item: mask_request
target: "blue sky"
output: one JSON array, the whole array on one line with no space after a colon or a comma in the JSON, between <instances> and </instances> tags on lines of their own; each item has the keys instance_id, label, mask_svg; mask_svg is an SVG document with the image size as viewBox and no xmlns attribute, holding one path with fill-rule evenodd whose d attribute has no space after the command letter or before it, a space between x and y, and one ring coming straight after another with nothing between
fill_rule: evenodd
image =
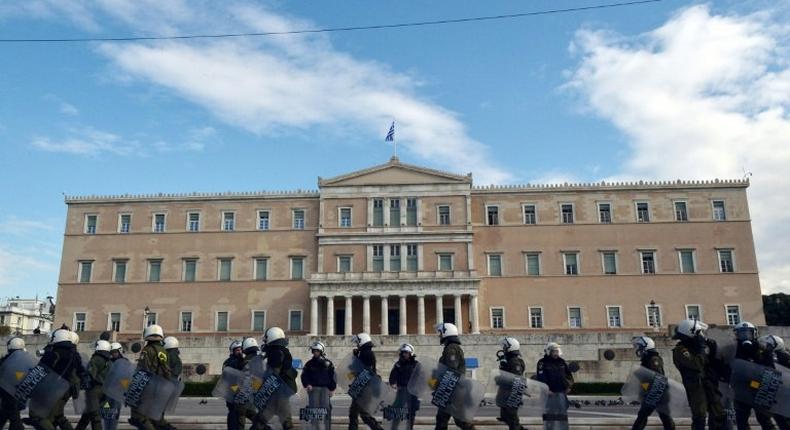
<instances>
[{"instance_id":1,"label":"blue sky","mask_svg":"<svg viewBox=\"0 0 790 430\"><path fill-rule=\"evenodd\" d=\"M396 119L399 154L404 161L461 173L473 171L477 184L580 181L620 178L741 178L745 169L754 172L750 196L763 288L767 291L790 290L790 269L783 243L790 235L790 216L775 209L790 207L789 151L790 57L787 50L790 1L733 1L695 2L669 0L636 6L464 24L312 35L176 42L53 44L0 44L0 279L0 296L55 293L65 212L63 195L315 188L317 175L327 177L386 161L393 150L382 141L391 120ZM65 2L37 0L0 4L0 38L95 37L265 31L418 21L514 13L600 4L606 0L571 0L414 2L203 2L106 0Z\"/></svg>"}]
</instances>

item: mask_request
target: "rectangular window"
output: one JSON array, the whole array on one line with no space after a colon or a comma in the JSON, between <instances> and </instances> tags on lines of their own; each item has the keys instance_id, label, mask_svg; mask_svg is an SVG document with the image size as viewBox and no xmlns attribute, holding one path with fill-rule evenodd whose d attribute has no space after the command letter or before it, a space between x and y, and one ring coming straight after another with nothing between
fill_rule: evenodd
<instances>
[{"instance_id":1,"label":"rectangular window","mask_svg":"<svg viewBox=\"0 0 790 430\"><path fill-rule=\"evenodd\" d=\"M674 203L675 217L675 221L684 222L688 221L688 216L687 203L684 201L676 201Z\"/></svg>"},{"instance_id":2,"label":"rectangular window","mask_svg":"<svg viewBox=\"0 0 790 430\"><path fill-rule=\"evenodd\" d=\"M119 233L129 233L131 229L131 214L121 214L119 217Z\"/></svg>"},{"instance_id":3,"label":"rectangular window","mask_svg":"<svg viewBox=\"0 0 790 430\"><path fill-rule=\"evenodd\" d=\"M680 265L681 273L695 273L695 265L694 250L679 250L679 261Z\"/></svg>"},{"instance_id":4,"label":"rectangular window","mask_svg":"<svg viewBox=\"0 0 790 430\"><path fill-rule=\"evenodd\" d=\"M183 279L187 282L194 282L196 279L197 259L185 259L184 262L184 274Z\"/></svg>"},{"instance_id":5,"label":"rectangular window","mask_svg":"<svg viewBox=\"0 0 790 430\"><path fill-rule=\"evenodd\" d=\"M568 320L570 328L582 328L582 311L580 307L568 307Z\"/></svg>"},{"instance_id":6,"label":"rectangular window","mask_svg":"<svg viewBox=\"0 0 790 430\"><path fill-rule=\"evenodd\" d=\"M501 254L488 254L488 276L502 276L502 269Z\"/></svg>"},{"instance_id":7,"label":"rectangular window","mask_svg":"<svg viewBox=\"0 0 790 430\"><path fill-rule=\"evenodd\" d=\"M301 209L296 209L298 210L293 210L293 227L294 229L298 229L300 230L305 228L305 211Z\"/></svg>"},{"instance_id":8,"label":"rectangular window","mask_svg":"<svg viewBox=\"0 0 790 430\"><path fill-rule=\"evenodd\" d=\"M161 271L162 259L157 259L155 260L148 260L148 282L159 282L161 278Z\"/></svg>"},{"instance_id":9,"label":"rectangular window","mask_svg":"<svg viewBox=\"0 0 790 430\"><path fill-rule=\"evenodd\" d=\"M222 258L218 260L218 281L231 281L232 265L232 259L228 258Z\"/></svg>"},{"instance_id":10,"label":"rectangular window","mask_svg":"<svg viewBox=\"0 0 790 430\"><path fill-rule=\"evenodd\" d=\"M192 330L193 323L192 318L192 312L181 312L181 318L180 331L185 332L191 332Z\"/></svg>"},{"instance_id":11,"label":"rectangular window","mask_svg":"<svg viewBox=\"0 0 790 430\"><path fill-rule=\"evenodd\" d=\"M417 244L407 244L407 271L414 272L418 271L418 248Z\"/></svg>"},{"instance_id":12,"label":"rectangular window","mask_svg":"<svg viewBox=\"0 0 790 430\"><path fill-rule=\"evenodd\" d=\"M561 204L561 224L574 224L574 211L573 204Z\"/></svg>"},{"instance_id":13,"label":"rectangular window","mask_svg":"<svg viewBox=\"0 0 790 430\"><path fill-rule=\"evenodd\" d=\"M121 326L121 313L110 313L109 318L109 325L108 330L114 331L116 332L120 332Z\"/></svg>"},{"instance_id":14,"label":"rectangular window","mask_svg":"<svg viewBox=\"0 0 790 430\"><path fill-rule=\"evenodd\" d=\"M384 268L384 245L372 245L372 272L383 272Z\"/></svg>"},{"instance_id":15,"label":"rectangular window","mask_svg":"<svg viewBox=\"0 0 790 430\"><path fill-rule=\"evenodd\" d=\"M439 271L453 271L453 254L449 253L440 253L439 256Z\"/></svg>"},{"instance_id":16,"label":"rectangular window","mask_svg":"<svg viewBox=\"0 0 790 430\"><path fill-rule=\"evenodd\" d=\"M235 212L223 212L222 216L223 218L222 230L227 231L235 231Z\"/></svg>"},{"instance_id":17,"label":"rectangular window","mask_svg":"<svg viewBox=\"0 0 790 430\"><path fill-rule=\"evenodd\" d=\"M252 330L256 332L263 332L266 327L265 320L266 322L266 315L265 311L252 311Z\"/></svg>"},{"instance_id":18,"label":"rectangular window","mask_svg":"<svg viewBox=\"0 0 790 430\"><path fill-rule=\"evenodd\" d=\"M641 265L643 275L644 274L655 274L656 272L655 255L654 251L640 251Z\"/></svg>"},{"instance_id":19,"label":"rectangular window","mask_svg":"<svg viewBox=\"0 0 790 430\"><path fill-rule=\"evenodd\" d=\"M154 214L153 221L154 223L153 228L153 232L158 233L165 232L166 224L166 214L162 213Z\"/></svg>"},{"instance_id":20,"label":"rectangular window","mask_svg":"<svg viewBox=\"0 0 790 430\"><path fill-rule=\"evenodd\" d=\"M401 270L401 252L400 245L390 245L390 271L397 272Z\"/></svg>"},{"instance_id":21,"label":"rectangular window","mask_svg":"<svg viewBox=\"0 0 790 430\"><path fill-rule=\"evenodd\" d=\"M659 305L651 304L646 306L647 323L649 327L661 327L662 323L661 310Z\"/></svg>"},{"instance_id":22,"label":"rectangular window","mask_svg":"<svg viewBox=\"0 0 790 430\"><path fill-rule=\"evenodd\" d=\"M200 213L196 212L192 212L188 213L188 231L192 232L196 232L200 231Z\"/></svg>"},{"instance_id":23,"label":"rectangular window","mask_svg":"<svg viewBox=\"0 0 790 430\"><path fill-rule=\"evenodd\" d=\"M145 318L146 326L150 326L156 324L158 320L158 316L156 312L148 312L145 316Z\"/></svg>"},{"instance_id":24,"label":"rectangular window","mask_svg":"<svg viewBox=\"0 0 790 430\"><path fill-rule=\"evenodd\" d=\"M601 223L608 224L612 222L611 203L598 203L599 221Z\"/></svg>"},{"instance_id":25,"label":"rectangular window","mask_svg":"<svg viewBox=\"0 0 790 430\"><path fill-rule=\"evenodd\" d=\"M732 250L718 250L719 260L719 264L720 272L725 273L734 273L734 258Z\"/></svg>"},{"instance_id":26,"label":"rectangular window","mask_svg":"<svg viewBox=\"0 0 790 430\"><path fill-rule=\"evenodd\" d=\"M98 216L96 215L86 215L85 220L85 228L84 230L86 234L96 234L97 228L97 222Z\"/></svg>"},{"instance_id":27,"label":"rectangular window","mask_svg":"<svg viewBox=\"0 0 790 430\"><path fill-rule=\"evenodd\" d=\"M289 310L289 331L302 331L302 310Z\"/></svg>"},{"instance_id":28,"label":"rectangular window","mask_svg":"<svg viewBox=\"0 0 790 430\"><path fill-rule=\"evenodd\" d=\"M722 200L715 200L712 202L713 212L713 219L716 221L725 221L726 219L725 202Z\"/></svg>"},{"instance_id":29,"label":"rectangular window","mask_svg":"<svg viewBox=\"0 0 790 430\"><path fill-rule=\"evenodd\" d=\"M227 332L229 323L229 313L225 311L221 311L216 313L216 331L221 332Z\"/></svg>"},{"instance_id":30,"label":"rectangular window","mask_svg":"<svg viewBox=\"0 0 790 430\"><path fill-rule=\"evenodd\" d=\"M563 256L565 271L565 275L578 275L579 271L578 262L578 253L574 252L564 252Z\"/></svg>"},{"instance_id":31,"label":"rectangular window","mask_svg":"<svg viewBox=\"0 0 790 430\"><path fill-rule=\"evenodd\" d=\"M650 222L649 204L646 202L636 202L636 214L637 222L642 223L646 223Z\"/></svg>"},{"instance_id":32,"label":"rectangular window","mask_svg":"<svg viewBox=\"0 0 790 430\"><path fill-rule=\"evenodd\" d=\"M701 310L699 305L686 305L685 307L686 311L686 315L687 319L700 321L702 320L701 315Z\"/></svg>"},{"instance_id":33,"label":"rectangular window","mask_svg":"<svg viewBox=\"0 0 790 430\"><path fill-rule=\"evenodd\" d=\"M114 260L114 282L119 283L125 283L126 279L127 260Z\"/></svg>"},{"instance_id":34,"label":"rectangular window","mask_svg":"<svg viewBox=\"0 0 790 430\"><path fill-rule=\"evenodd\" d=\"M255 264L255 280L262 281L267 279L268 271L268 258L255 258L254 262Z\"/></svg>"},{"instance_id":35,"label":"rectangular window","mask_svg":"<svg viewBox=\"0 0 790 430\"><path fill-rule=\"evenodd\" d=\"M543 309L539 307L529 307L530 323L530 328L543 328Z\"/></svg>"},{"instance_id":36,"label":"rectangular window","mask_svg":"<svg viewBox=\"0 0 790 430\"><path fill-rule=\"evenodd\" d=\"M603 269L603 273L607 275L612 275L617 274L617 259L616 252L612 251L602 251Z\"/></svg>"},{"instance_id":37,"label":"rectangular window","mask_svg":"<svg viewBox=\"0 0 790 430\"><path fill-rule=\"evenodd\" d=\"M739 305L726 305L726 312L727 324L731 326L735 326L741 322L740 307Z\"/></svg>"},{"instance_id":38,"label":"rectangular window","mask_svg":"<svg viewBox=\"0 0 790 430\"><path fill-rule=\"evenodd\" d=\"M438 217L439 217L438 221L440 225L449 225L451 224L450 215L450 206L444 205L440 205L442 206L438 206Z\"/></svg>"},{"instance_id":39,"label":"rectangular window","mask_svg":"<svg viewBox=\"0 0 790 430\"><path fill-rule=\"evenodd\" d=\"M407 204L406 222L407 226L417 226L417 199L413 198L410 198L406 200Z\"/></svg>"},{"instance_id":40,"label":"rectangular window","mask_svg":"<svg viewBox=\"0 0 790 430\"><path fill-rule=\"evenodd\" d=\"M258 219L257 228L260 230L269 230L270 226L270 212L268 211L262 210L258 212Z\"/></svg>"},{"instance_id":41,"label":"rectangular window","mask_svg":"<svg viewBox=\"0 0 790 430\"><path fill-rule=\"evenodd\" d=\"M400 200L396 199L392 199L390 202L390 214L389 225L395 227L401 225L400 218Z\"/></svg>"},{"instance_id":42,"label":"rectangular window","mask_svg":"<svg viewBox=\"0 0 790 430\"><path fill-rule=\"evenodd\" d=\"M351 227L352 223L352 209L349 207L343 207L345 208L340 208L339 212L340 212L339 222L340 227Z\"/></svg>"},{"instance_id":43,"label":"rectangular window","mask_svg":"<svg viewBox=\"0 0 790 430\"><path fill-rule=\"evenodd\" d=\"M82 332L86 330L86 313L82 312L78 312L74 314L75 323L74 321L74 330L77 332Z\"/></svg>"},{"instance_id":44,"label":"rectangular window","mask_svg":"<svg viewBox=\"0 0 790 430\"><path fill-rule=\"evenodd\" d=\"M291 279L295 280L299 280L304 279L304 257L291 257Z\"/></svg>"},{"instance_id":45,"label":"rectangular window","mask_svg":"<svg viewBox=\"0 0 790 430\"><path fill-rule=\"evenodd\" d=\"M526 267L527 275L532 276L540 276L541 272L540 267L540 253L526 253Z\"/></svg>"},{"instance_id":46,"label":"rectangular window","mask_svg":"<svg viewBox=\"0 0 790 430\"><path fill-rule=\"evenodd\" d=\"M613 328L617 328L622 327L622 323L621 308L618 306L608 306L607 308L608 326Z\"/></svg>"},{"instance_id":47,"label":"rectangular window","mask_svg":"<svg viewBox=\"0 0 790 430\"><path fill-rule=\"evenodd\" d=\"M537 223L536 205L532 204L524 204L523 207L524 220L524 224L533 225Z\"/></svg>"},{"instance_id":48,"label":"rectangular window","mask_svg":"<svg viewBox=\"0 0 790 430\"><path fill-rule=\"evenodd\" d=\"M504 312L504 308L500 307L490 307L491 325L492 329L502 329L505 327Z\"/></svg>"},{"instance_id":49,"label":"rectangular window","mask_svg":"<svg viewBox=\"0 0 790 430\"><path fill-rule=\"evenodd\" d=\"M343 255L338 257L338 272L343 273L351 272L352 258L352 256L348 255Z\"/></svg>"},{"instance_id":50,"label":"rectangular window","mask_svg":"<svg viewBox=\"0 0 790 430\"><path fill-rule=\"evenodd\" d=\"M487 225L499 225L500 222L499 217L499 207L494 205L486 206L487 220Z\"/></svg>"},{"instance_id":51,"label":"rectangular window","mask_svg":"<svg viewBox=\"0 0 790 430\"><path fill-rule=\"evenodd\" d=\"M384 199L373 199L373 226L379 227L383 226L384 222L384 211L383 213Z\"/></svg>"},{"instance_id":52,"label":"rectangular window","mask_svg":"<svg viewBox=\"0 0 790 430\"><path fill-rule=\"evenodd\" d=\"M79 264L79 282L83 283L87 283L91 282L92 267L93 261L81 261Z\"/></svg>"}]
</instances>

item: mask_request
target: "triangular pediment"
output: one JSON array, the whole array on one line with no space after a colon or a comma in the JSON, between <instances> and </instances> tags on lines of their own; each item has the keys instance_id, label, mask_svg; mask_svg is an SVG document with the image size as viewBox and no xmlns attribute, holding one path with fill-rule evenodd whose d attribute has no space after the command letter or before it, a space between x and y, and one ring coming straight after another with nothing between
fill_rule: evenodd
<instances>
[{"instance_id":1,"label":"triangular pediment","mask_svg":"<svg viewBox=\"0 0 790 430\"><path fill-rule=\"evenodd\" d=\"M400 163L394 156L388 163L326 179L319 178L319 187L360 186L403 185L436 184L471 184L472 180L471 174L465 175L459 175L407 164Z\"/></svg>"}]
</instances>

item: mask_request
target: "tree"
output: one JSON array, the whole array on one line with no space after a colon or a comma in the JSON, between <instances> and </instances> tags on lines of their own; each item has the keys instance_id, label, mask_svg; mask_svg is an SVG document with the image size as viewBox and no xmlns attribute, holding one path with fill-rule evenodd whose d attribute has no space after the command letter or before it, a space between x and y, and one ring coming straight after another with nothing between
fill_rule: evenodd
<instances>
[{"instance_id":1,"label":"tree","mask_svg":"<svg viewBox=\"0 0 790 430\"><path fill-rule=\"evenodd\" d=\"M763 295L763 306L767 325L772 326L790 326L790 295L782 293L775 293L777 294Z\"/></svg>"}]
</instances>

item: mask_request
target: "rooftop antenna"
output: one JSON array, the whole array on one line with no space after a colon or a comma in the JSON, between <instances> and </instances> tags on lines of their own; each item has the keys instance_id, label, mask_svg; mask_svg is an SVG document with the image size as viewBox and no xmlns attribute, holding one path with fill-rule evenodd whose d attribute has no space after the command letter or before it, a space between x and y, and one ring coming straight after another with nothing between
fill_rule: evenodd
<instances>
[{"instance_id":1,"label":"rooftop antenna","mask_svg":"<svg viewBox=\"0 0 790 430\"><path fill-rule=\"evenodd\" d=\"M751 171L747 171L744 166L743 168L742 166L743 176L742 180L746 180L749 178L753 176L753 174Z\"/></svg>"}]
</instances>

